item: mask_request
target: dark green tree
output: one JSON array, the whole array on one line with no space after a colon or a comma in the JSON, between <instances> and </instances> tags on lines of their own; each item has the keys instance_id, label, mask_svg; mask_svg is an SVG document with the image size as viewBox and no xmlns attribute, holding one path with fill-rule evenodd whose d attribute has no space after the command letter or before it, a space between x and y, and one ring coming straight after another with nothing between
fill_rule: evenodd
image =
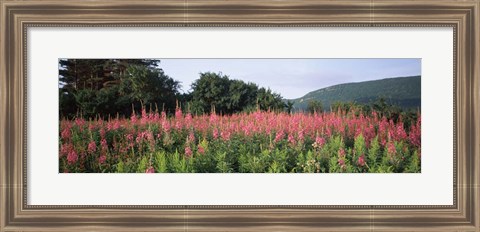
<instances>
[{"instance_id":1,"label":"dark green tree","mask_svg":"<svg viewBox=\"0 0 480 232\"><path fill-rule=\"evenodd\" d=\"M156 104L160 106L164 106L169 110L175 107L175 100L180 84L176 81L164 74L163 70L158 67L160 60L150 59L61 59L59 62L59 84L60 116L70 118L78 116L89 117L94 117L98 116L105 117L109 115L113 116L117 114L128 116L132 111L132 103L137 111L139 110L142 104Z\"/></svg>"},{"instance_id":2,"label":"dark green tree","mask_svg":"<svg viewBox=\"0 0 480 232\"><path fill-rule=\"evenodd\" d=\"M226 112L231 113L243 111L247 107L251 106L255 103L258 86L252 83L246 83L240 80L231 80L229 86L229 96L226 107Z\"/></svg>"},{"instance_id":3,"label":"dark green tree","mask_svg":"<svg viewBox=\"0 0 480 232\"><path fill-rule=\"evenodd\" d=\"M308 103L307 107L307 111L310 113L319 113L323 112L323 106L321 101L315 100L310 100Z\"/></svg>"},{"instance_id":4,"label":"dark green tree","mask_svg":"<svg viewBox=\"0 0 480 232\"><path fill-rule=\"evenodd\" d=\"M192 90L192 97L195 107L203 111L199 113L209 113L215 108L216 112L222 113L226 113L227 107L227 103L229 96L229 86L230 82L229 77L220 73L216 74L216 73L207 72L205 73L200 73L200 78L193 82L191 86Z\"/></svg>"},{"instance_id":5,"label":"dark green tree","mask_svg":"<svg viewBox=\"0 0 480 232\"><path fill-rule=\"evenodd\" d=\"M266 110L279 111L279 110L283 111L284 107L284 104L281 95L278 94L273 92L269 89L266 89L263 87L258 90L257 95L257 104L260 110Z\"/></svg>"},{"instance_id":6,"label":"dark green tree","mask_svg":"<svg viewBox=\"0 0 480 232\"><path fill-rule=\"evenodd\" d=\"M244 111L250 111L255 109L266 110L284 110L284 104L281 95L273 92L270 89L260 88L254 83L246 83L240 80L231 79L227 76L220 73L205 72L200 74L200 78L195 81L192 85L192 97L191 108L195 109L195 113L209 113L214 109L216 113L223 114L231 114Z\"/></svg>"},{"instance_id":7,"label":"dark green tree","mask_svg":"<svg viewBox=\"0 0 480 232\"><path fill-rule=\"evenodd\" d=\"M292 111L293 110L294 102L290 100L287 100L285 103L285 107L287 112L290 114Z\"/></svg>"},{"instance_id":8,"label":"dark green tree","mask_svg":"<svg viewBox=\"0 0 480 232\"><path fill-rule=\"evenodd\" d=\"M168 111L174 111L176 104L176 97L179 93L180 83L166 75L161 69L153 69L143 65L130 65L126 70L126 74L120 78L120 88L119 93L124 96L129 96L131 100L130 105L132 102L139 111L142 106L146 107L154 105L161 106Z\"/></svg>"}]
</instances>

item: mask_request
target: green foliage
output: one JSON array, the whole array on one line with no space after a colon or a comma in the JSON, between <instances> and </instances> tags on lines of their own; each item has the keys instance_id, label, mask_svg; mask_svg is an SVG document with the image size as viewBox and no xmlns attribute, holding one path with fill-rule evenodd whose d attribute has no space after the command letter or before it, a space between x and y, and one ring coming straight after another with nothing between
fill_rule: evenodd
<instances>
[{"instance_id":1,"label":"green foliage","mask_svg":"<svg viewBox=\"0 0 480 232\"><path fill-rule=\"evenodd\" d=\"M362 155L365 155L366 153L367 147L366 149L365 139L363 135L361 134L355 138L354 145L353 158L357 158Z\"/></svg>"},{"instance_id":2,"label":"green foliage","mask_svg":"<svg viewBox=\"0 0 480 232\"><path fill-rule=\"evenodd\" d=\"M119 173L124 173L125 171L125 169L123 161L121 161L117 163L116 168L116 172Z\"/></svg>"},{"instance_id":3,"label":"green foliage","mask_svg":"<svg viewBox=\"0 0 480 232\"><path fill-rule=\"evenodd\" d=\"M417 173L421 171L420 159L419 155L417 151L414 151L410 159L410 162L408 162L408 166L405 168L405 172L413 173Z\"/></svg>"},{"instance_id":4,"label":"green foliage","mask_svg":"<svg viewBox=\"0 0 480 232\"><path fill-rule=\"evenodd\" d=\"M227 160L227 153L225 152L220 152L220 151L215 153L216 168L220 173L228 173L232 171L230 163Z\"/></svg>"},{"instance_id":5,"label":"green foliage","mask_svg":"<svg viewBox=\"0 0 480 232\"><path fill-rule=\"evenodd\" d=\"M415 109L411 108L407 109L403 109L399 106L388 102L386 99L381 97L364 104L353 102L341 102L337 101L332 104L331 108L333 112L343 111L346 112L355 112L357 115L361 112L365 114L371 114L372 112L376 112L378 117L384 117L388 120L392 120L396 123L400 121L404 122L404 127L409 128L417 121L419 114L419 109Z\"/></svg>"},{"instance_id":6,"label":"green foliage","mask_svg":"<svg viewBox=\"0 0 480 232\"><path fill-rule=\"evenodd\" d=\"M123 170L124 168L123 172L126 173L132 173L136 172L136 166L137 166L134 160L130 159L130 158L126 160L123 164Z\"/></svg>"},{"instance_id":7,"label":"green foliage","mask_svg":"<svg viewBox=\"0 0 480 232\"><path fill-rule=\"evenodd\" d=\"M204 149L204 153L202 154L197 151L193 161L194 169L195 172L202 173L213 173L217 172L217 159L216 161L217 156L213 154L215 154L215 150L211 149L209 149L210 145L206 139L204 139L200 141L199 146L203 148ZM225 161L226 163L226 158Z\"/></svg>"},{"instance_id":8,"label":"green foliage","mask_svg":"<svg viewBox=\"0 0 480 232\"><path fill-rule=\"evenodd\" d=\"M338 162L339 158L340 157L335 156L331 156L329 160L328 167L329 165L329 172L332 173L337 173L342 171L342 170Z\"/></svg>"},{"instance_id":9,"label":"green foliage","mask_svg":"<svg viewBox=\"0 0 480 232\"><path fill-rule=\"evenodd\" d=\"M140 161L137 168L137 173L145 173L147 168L148 168L148 160L147 156L143 156Z\"/></svg>"},{"instance_id":10,"label":"green foliage","mask_svg":"<svg viewBox=\"0 0 480 232\"><path fill-rule=\"evenodd\" d=\"M97 112L98 107L96 101L97 103L97 100L96 91L89 89L83 89L81 90L80 90L69 93L73 95L80 114L81 115L87 117L94 117Z\"/></svg>"},{"instance_id":11,"label":"green foliage","mask_svg":"<svg viewBox=\"0 0 480 232\"><path fill-rule=\"evenodd\" d=\"M249 153L244 153L246 154L241 154L239 158L239 168L240 172L253 173L264 173L265 171L265 163L261 155L256 155ZM266 153L262 154L265 155L265 154Z\"/></svg>"},{"instance_id":12,"label":"green foliage","mask_svg":"<svg viewBox=\"0 0 480 232\"><path fill-rule=\"evenodd\" d=\"M257 95L256 99L258 108L261 110L283 111L285 106L283 101L281 95L270 90L271 89L266 89L262 87L262 88L258 89Z\"/></svg>"},{"instance_id":13,"label":"green foliage","mask_svg":"<svg viewBox=\"0 0 480 232\"><path fill-rule=\"evenodd\" d=\"M294 102L290 100L287 100L285 103L285 107L288 114L289 112L289 114L292 113L294 105Z\"/></svg>"},{"instance_id":14,"label":"green foliage","mask_svg":"<svg viewBox=\"0 0 480 232\"><path fill-rule=\"evenodd\" d=\"M184 156L180 156L180 155L177 150L173 155L172 155L170 160L169 161L170 167L169 169L173 171L171 172L182 173L186 173L190 172L188 167L186 158Z\"/></svg>"},{"instance_id":15,"label":"green foliage","mask_svg":"<svg viewBox=\"0 0 480 232\"><path fill-rule=\"evenodd\" d=\"M60 89L59 94L59 106L60 116L63 117L69 117L76 114L77 110L76 103L76 99L74 95L66 90Z\"/></svg>"},{"instance_id":16,"label":"green foliage","mask_svg":"<svg viewBox=\"0 0 480 232\"><path fill-rule=\"evenodd\" d=\"M305 153L301 153L299 159L299 165L298 170L302 172L309 173L313 173L320 172L320 163L319 163L315 154L312 150L310 150Z\"/></svg>"},{"instance_id":17,"label":"green foliage","mask_svg":"<svg viewBox=\"0 0 480 232\"><path fill-rule=\"evenodd\" d=\"M370 168L374 168L375 164L376 165L381 154L381 149L380 145L378 141L378 136L376 136L370 143L370 147L368 151L367 162Z\"/></svg>"},{"instance_id":18,"label":"green foliage","mask_svg":"<svg viewBox=\"0 0 480 232\"><path fill-rule=\"evenodd\" d=\"M272 152L270 158L272 159L268 168L268 172L273 173L283 173L287 172L288 168L287 166L288 162L288 154L287 150L281 150L277 148ZM266 154L270 155L270 152Z\"/></svg>"},{"instance_id":19,"label":"green foliage","mask_svg":"<svg viewBox=\"0 0 480 232\"><path fill-rule=\"evenodd\" d=\"M260 88L254 83L246 83L240 80L231 79L226 75L219 73L206 72L200 74L200 78L196 80L192 85L192 98L190 110L195 114L209 113L213 111L220 114L230 114L245 111L250 111L258 108L262 110L284 110L284 104L281 96L277 93L273 93L270 89Z\"/></svg>"},{"instance_id":20,"label":"green foliage","mask_svg":"<svg viewBox=\"0 0 480 232\"><path fill-rule=\"evenodd\" d=\"M164 173L168 172L167 163L167 159L164 151L160 151L155 153L155 160L154 165L156 172L163 173Z\"/></svg>"},{"instance_id":21,"label":"green foliage","mask_svg":"<svg viewBox=\"0 0 480 232\"><path fill-rule=\"evenodd\" d=\"M215 106L218 112L226 111L226 104L229 88L230 81L226 75L222 76L221 72L219 74L207 72L208 73L201 73L199 79L195 80L191 87L193 91L192 94L194 105L198 105L198 107L204 111L201 113L208 113L212 111Z\"/></svg>"},{"instance_id":22,"label":"green foliage","mask_svg":"<svg viewBox=\"0 0 480 232\"><path fill-rule=\"evenodd\" d=\"M131 65L126 70L126 75L120 78L121 82L120 83L121 92L130 96L134 103L136 102L145 105L152 105L154 104L161 105L172 111L175 107L176 101L176 96L180 87L179 82L174 80L168 76L164 74L163 70L159 69L153 69L140 65Z\"/></svg>"},{"instance_id":23,"label":"green foliage","mask_svg":"<svg viewBox=\"0 0 480 232\"><path fill-rule=\"evenodd\" d=\"M321 152L322 156L321 155L322 166L321 168L322 172L341 172L342 170L338 162L340 158L338 155L340 149L344 149L345 146L343 140L341 136L335 136L331 138L330 138L325 145L321 148Z\"/></svg>"},{"instance_id":24,"label":"green foliage","mask_svg":"<svg viewBox=\"0 0 480 232\"><path fill-rule=\"evenodd\" d=\"M370 171L370 172L379 173L393 173L394 171L394 167L386 165L387 164L382 163L381 165L377 166Z\"/></svg>"},{"instance_id":25,"label":"green foliage","mask_svg":"<svg viewBox=\"0 0 480 232\"><path fill-rule=\"evenodd\" d=\"M317 100L309 100L307 106L307 112L312 113L321 113L323 110L323 106L321 101Z\"/></svg>"},{"instance_id":26,"label":"green foliage","mask_svg":"<svg viewBox=\"0 0 480 232\"><path fill-rule=\"evenodd\" d=\"M272 173L282 173L282 168L279 166L282 166L275 161L273 161L270 165L267 172Z\"/></svg>"},{"instance_id":27,"label":"green foliage","mask_svg":"<svg viewBox=\"0 0 480 232\"><path fill-rule=\"evenodd\" d=\"M158 67L160 60L138 59L62 59L59 61L60 69L59 81L60 105L60 113L61 117L70 118L79 117L90 118L94 118L99 116L103 118L114 117L118 114L122 116L130 116L132 109L132 105L138 112L142 105L155 105L162 106L167 111L173 111L175 108L176 101L180 84L176 81L164 74L163 70Z\"/></svg>"},{"instance_id":28,"label":"green foliage","mask_svg":"<svg viewBox=\"0 0 480 232\"><path fill-rule=\"evenodd\" d=\"M366 154L367 150L364 136L361 134L355 138L352 157L352 162L355 166L356 171L361 172L366 172L368 169L368 165L365 159ZM359 160L363 160L363 162L361 161Z\"/></svg>"}]
</instances>

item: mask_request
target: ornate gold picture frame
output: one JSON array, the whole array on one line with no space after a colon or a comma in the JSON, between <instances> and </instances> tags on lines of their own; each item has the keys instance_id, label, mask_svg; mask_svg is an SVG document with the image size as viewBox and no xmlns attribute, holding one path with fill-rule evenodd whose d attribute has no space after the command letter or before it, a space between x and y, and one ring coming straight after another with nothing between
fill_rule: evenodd
<instances>
[{"instance_id":1,"label":"ornate gold picture frame","mask_svg":"<svg viewBox=\"0 0 480 232\"><path fill-rule=\"evenodd\" d=\"M411 231L480 231L480 133L479 118L480 90L479 86L480 56L480 2L476 0L455 1L451 0L393 1L322 1L271 1L267 0L251 1L186 1L182 0L160 1L141 0L137 1L53 1L33 0L27 1L1 0L0 33L0 134L0 231L254 231L258 230L305 231L388 231L392 230ZM223 206L174 205L170 206L90 206L86 205L66 206L35 206L27 204L27 106L27 28L32 27L304 27L452 27L454 31L454 147L454 204L450 206L397 206L388 205L328 206L268 206L263 205Z\"/></svg>"}]
</instances>

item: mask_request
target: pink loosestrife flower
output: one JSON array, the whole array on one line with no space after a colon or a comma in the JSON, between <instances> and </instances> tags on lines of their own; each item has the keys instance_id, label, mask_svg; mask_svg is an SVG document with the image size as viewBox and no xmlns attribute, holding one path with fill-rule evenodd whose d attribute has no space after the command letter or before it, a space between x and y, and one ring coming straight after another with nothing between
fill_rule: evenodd
<instances>
[{"instance_id":1,"label":"pink loosestrife flower","mask_svg":"<svg viewBox=\"0 0 480 232\"><path fill-rule=\"evenodd\" d=\"M132 148L134 145L134 135L130 133L126 135L127 143L130 148Z\"/></svg>"},{"instance_id":2,"label":"pink loosestrife flower","mask_svg":"<svg viewBox=\"0 0 480 232\"><path fill-rule=\"evenodd\" d=\"M108 145L106 139L102 139L101 142L102 151L107 151L108 149Z\"/></svg>"},{"instance_id":3,"label":"pink loosestrife flower","mask_svg":"<svg viewBox=\"0 0 480 232\"><path fill-rule=\"evenodd\" d=\"M154 114L152 119L153 119L154 122L158 122L160 120L160 116L158 112L154 112L156 113Z\"/></svg>"},{"instance_id":4,"label":"pink loosestrife flower","mask_svg":"<svg viewBox=\"0 0 480 232\"><path fill-rule=\"evenodd\" d=\"M145 132L142 132L142 137L149 141L154 139L153 133L151 131L147 130L143 131Z\"/></svg>"},{"instance_id":5,"label":"pink loosestrife flower","mask_svg":"<svg viewBox=\"0 0 480 232\"><path fill-rule=\"evenodd\" d=\"M59 155L60 157L68 155L69 152L73 150L73 145L70 143L65 143L67 144L62 144L60 148L60 152Z\"/></svg>"},{"instance_id":6,"label":"pink loosestrife flower","mask_svg":"<svg viewBox=\"0 0 480 232\"><path fill-rule=\"evenodd\" d=\"M346 169L345 160L343 158L339 158L338 161L338 163L342 169Z\"/></svg>"},{"instance_id":7,"label":"pink loosestrife flower","mask_svg":"<svg viewBox=\"0 0 480 232\"><path fill-rule=\"evenodd\" d=\"M132 125L136 124L137 120L137 117L134 111L132 111L132 114L130 118L130 121Z\"/></svg>"},{"instance_id":8,"label":"pink loosestrife flower","mask_svg":"<svg viewBox=\"0 0 480 232\"><path fill-rule=\"evenodd\" d=\"M222 139L225 141L229 141L231 136L231 133L228 131L222 131L221 134Z\"/></svg>"},{"instance_id":9,"label":"pink loosestrife flower","mask_svg":"<svg viewBox=\"0 0 480 232\"><path fill-rule=\"evenodd\" d=\"M116 119L115 119L112 126L112 129L115 130L119 129L121 127L120 120Z\"/></svg>"},{"instance_id":10,"label":"pink loosestrife flower","mask_svg":"<svg viewBox=\"0 0 480 232\"><path fill-rule=\"evenodd\" d=\"M95 130L96 126L94 123L90 123L88 126L88 130L92 131Z\"/></svg>"},{"instance_id":11,"label":"pink loosestrife flower","mask_svg":"<svg viewBox=\"0 0 480 232\"><path fill-rule=\"evenodd\" d=\"M151 167L147 168L145 173L155 173L155 171L154 167L150 166Z\"/></svg>"},{"instance_id":12,"label":"pink loosestrife flower","mask_svg":"<svg viewBox=\"0 0 480 232\"><path fill-rule=\"evenodd\" d=\"M415 125L412 125L411 128L410 132L408 136L410 143L418 147L422 146L421 145L421 120L420 115Z\"/></svg>"},{"instance_id":13,"label":"pink loosestrife flower","mask_svg":"<svg viewBox=\"0 0 480 232\"><path fill-rule=\"evenodd\" d=\"M329 127L327 127L325 133L327 137L331 137L332 133L331 128Z\"/></svg>"},{"instance_id":14,"label":"pink loosestrife flower","mask_svg":"<svg viewBox=\"0 0 480 232\"><path fill-rule=\"evenodd\" d=\"M391 141L389 142L388 142L387 146L387 150L389 154L394 155L396 154L396 149L395 144Z\"/></svg>"},{"instance_id":15,"label":"pink loosestrife flower","mask_svg":"<svg viewBox=\"0 0 480 232\"><path fill-rule=\"evenodd\" d=\"M64 140L69 140L71 137L71 128L68 126L62 130L61 134L61 138Z\"/></svg>"},{"instance_id":16,"label":"pink loosestrife flower","mask_svg":"<svg viewBox=\"0 0 480 232\"><path fill-rule=\"evenodd\" d=\"M84 131L86 122L82 119L79 119L79 121L75 123L77 126L79 131L82 132Z\"/></svg>"},{"instance_id":17,"label":"pink loosestrife flower","mask_svg":"<svg viewBox=\"0 0 480 232\"><path fill-rule=\"evenodd\" d=\"M191 157L193 154L193 153L190 147L188 146L186 146L185 149L185 154L187 157Z\"/></svg>"},{"instance_id":18,"label":"pink loosestrife flower","mask_svg":"<svg viewBox=\"0 0 480 232\"><path fill-rule=\"evenodd\" d=\"M181 119L180 120L176 120L175 123L175 129L179 130L183 128L184 126L184 125Z\"/></svg>"},{"instance_id":19,"label":"pink loosestrife flower","mask_svg":"<svg viewBox=\"0 0 480 232\"><path fill-rule=\"evenodd\" d=\"M295 145L296 142L293 135L291 134L289 134L288 137L288 142L292 144L293 145Z\"/></svg>"},{"instance_id":20,"label":"pink loosestrife flower","mask_svg":"<svg viewBox=\"0 0 480 232\"><path fill-rule=\"evenodd\" d=\"M183 126L183 118L184 120L182 110L178 107L177 106L175 113L175 128L177 129L181 129Z\"/></svg>"},{"instance_id":21,"label":"pink loosestrife flower","mask_svg":"<svg viewBox=\"0 0 480 232\"><path fill-rule=\"evenodd\" d=\"M399 123L396 128L396 140L403 140L407 138L407 134L404 129L403 124L404 123Z\"/></svg>"},{"instance_id":22,"label":"pink loosestrife flower","mask_svg":"<svg viewBox=\"0 0 480 232\"><path fill-rule=\"evenodd\" d=\"M284 137L284 131L282 130L278 132L277 133L275 137L274 142L276 143L283 139Z\"/></svg>"},{"instance_id":23,"label":"pink loosestrife flower","mask_svg":"<svg viewBox=\"0 0 480 232\"><path fill-rule=\"evenodd\" d=\"M317 136L313 145L314 148L318 148L322 147L325 143L325 139L323 137Z\"/></svg>"},{"instance_id":24,"label":"pink loosestrife flower","mask_svg":"<svg viewBox=\"0 0 480 232\"><path fill-rule=\"evenodd\" d=\"M205 149L199 144L197 148L198 153L203 155L205 153Z\"/></svg>"},{"instance_id":25,"label":"pink loosestrife flower","mask_svg":"<svg viewBox=\"0 0 480 232\"><path fill-rule=\"evenodd\" d=\"M171 128L170 124L166 119L162 119L162 123L160 124L162 124L162 128L164 132L168 134Z\"/></svg>"},{"instance_id":26,"label":"pink loosestrife flower","mask_svg":"<svg viewBox=\"0 0 480 232\"><path fill-rule=\"evenodd\" d=\"M146 110L144 107L141 112L141 119L140 123L143 125L147 123L148 121L148 113L147 115Z\"/></svg>"},{"instance_id":27,"label":"pink loosestrife flower","mask_svg":"<svg viewBox=\"0 0 480 232\"><path fill-rule=\"evenodd\" d=\"M217 124L218 120L218 116L214 113L211 113L209 119L210 119L210 123L213 125Z\"/></svg>"},{"instance_id":28,"label":"pink loosestrife flower","mask_svg":"<svg viewBox=\"0 0 480 232\"><path fill-rule=\"evenodd\" d=\"M84 119L82 118L76 118L75 120L75 124L80 128L82 128L85 124L86 123Z\"/></svg>"},{"instance_id":29,"label":"pink loosestrife flower","mask_svg":"<svg viewBox=\"0 0 480 232\"><path fill-rule=\"evenodd\" d=\"M99 132L100 133L100 137L103 138L105 138L106 132L104 128L102 127Z\"/></svg>"},{"instance_id":30,"label":"pink loosestrife flower","mask_svg":"<svg viewBox=\"0 0 480 232\"><path fill-rule=\"evenodd\" d=\"M107 156L106 158L106 154L105 156L104 154L100 156L98 162L99 160L99 164L101 164L105 163Z\"/></svg>"},{"instance_id":31,"label":"pink loosestrife flower","mask_svg":"<svg viewBox=\"0 0 480 232\"><path fill-rule=\"evenodd\" d=\"M365 158L363 154L358 158L357 163L358 165L362 167L365 165Z\"/></svg>"},{"instance_id":32,"label":"pink loosestrife flower","mask_svg":"<svg viewBox=\"0 0 480 232\"><path fill-rule=\"evenodd\" d=\"M89 153L93 153L95 152L97 147L95 141L91 141L88 145L88 148L87 149Z\"/></svg>"},{"instance_id":33,"label":"pink loosestrife flower","mask_svg":"<svg viewBox=\"0 0 480 232\"><path fill-rule=\"evenodd\" d=\"M73 164L77 162L78 158L78 157L77 153L73 150L71 150L68 154L67 158L68 164L72 165Z\"/></svg>"},{"instance_id":34,"label":"pink loosestrife flower","mask_svg":"<svg viewBox=\"0 0 480 232\"><path fill-rule=\"evenodd\" d=\"M191 126L193 121L192 115L189 113L188 112L185 116L185 122L186 126Z\"/></svg>"},{"instance_id":35,"label":"pink loosestrife flower","mask_svg":"<svg viewBox=\"0 0 480 232\"><path fill-rule=\"evenodd\" d=\"M195 137L194 132L195 131L191 130L188 137L188 141L192 143L196 142L195 141Z\"/></svg>"},{"instance_id":36,"label":"pink loosestrife flower","mask_svg":"<svg viewBox=\"0 0 480 232\"><path fill-rule=\"evenodd\" d=\"M303 130L299 130L297 136L299 141L302 142L304 139L304 131Z\"/></svg>"},{"instance_id":37,"label":"pink loosestrife flower","mask_svg":"<svg viewBox=\"0 0 480 232\"><path fill-rule=\"evenodd\" d=\"M178 120L183 119L183 115L182 111L178 106L175 111L175 118Z\"/></svg>"}]
</instances>

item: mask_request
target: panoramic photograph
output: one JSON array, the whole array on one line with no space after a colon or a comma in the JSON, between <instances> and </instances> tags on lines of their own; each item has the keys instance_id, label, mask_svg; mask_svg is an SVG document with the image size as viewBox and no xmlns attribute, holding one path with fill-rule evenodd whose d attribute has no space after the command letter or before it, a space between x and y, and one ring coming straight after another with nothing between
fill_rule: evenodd
<instances>
[{"instance_id":1,"label":"panoramic photograph","mask_svg":"<svg viewBox=\"0 0 480 232\"><path fill-rule=\"evenodd\" d=\"M410 58L360 59L73 59L61 58L58 65L59 111L59 173L421 173L421 59Z\"/></svg>"}]
</instances>

